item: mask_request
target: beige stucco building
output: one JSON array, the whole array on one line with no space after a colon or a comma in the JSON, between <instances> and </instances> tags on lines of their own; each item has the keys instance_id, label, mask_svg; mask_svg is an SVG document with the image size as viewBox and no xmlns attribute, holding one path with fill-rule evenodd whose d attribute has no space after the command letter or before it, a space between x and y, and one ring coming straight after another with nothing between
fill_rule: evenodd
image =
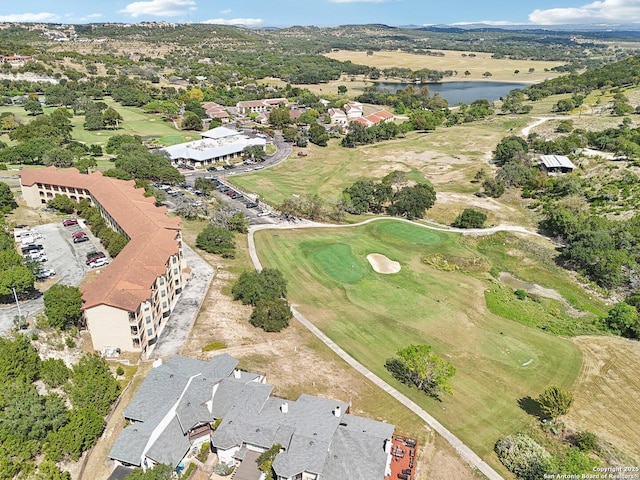
<instances>
[{"instance_id":1,"label":"beige stucco building","mask_svg":"<svg viewBox=\"0 0 640 480\"><path fill-rule=\"evenodd\" d=\"M167 217L166 207L156 207L153 198L144 197L144 190L134 188L134 182L105 177L101 173L81 174L75 169L59 170L53 167L42 169L25 169L20 173L22 194L28 206L38 208L56 195L64 195L76 201L86 198L99 209L106 223L113 229L125 235L128 241L124 249L96 279L82 288L84 317L95 350L119 348L123 351L147 352L155 343L190 274L183 254L180 219Z\"/></svg>"}]
</instances>

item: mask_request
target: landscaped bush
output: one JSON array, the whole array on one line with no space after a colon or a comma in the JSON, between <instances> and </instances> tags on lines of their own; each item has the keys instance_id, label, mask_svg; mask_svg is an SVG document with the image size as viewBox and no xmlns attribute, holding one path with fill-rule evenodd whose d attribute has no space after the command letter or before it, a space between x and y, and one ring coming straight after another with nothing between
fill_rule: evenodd
<instances>
[{"instance_id":1,"label":"landscaped bush","mask_svg":"<svg viewBox=\"0 0 640 480\"><path fill-rule=\"evenodd\" d=\"M459 228L482 228L488 216L485 213L475 209L467 208L453 221L453 226Z\"/></svg>"},{"instance_id":2,"label":"landscaped bush","mask_svg":"<svg viewBox=\"0 0 640 480\"><path fill-rule=\"evenodd\" d=\"M549 472L552 464L552 457L545 449L526 434L517 434L504 437L498 440L494 449L504 466L510 471L522 479L529 480L538 480L544 477L544 474Z\"/></svg>"},{"instance_id":3,"label":"landscaped bush","mask_svg":"<svg viewBox=\"0 0 640 480\"><path fill-rule=\"evenodd\" d=\"M201 249L214 254L218 254L225 258L234 258L235 254L235 242L234 233L229 230L211 225L204 228L198 235L196 239L196 246Z\"/></svg>"}]
</instances>

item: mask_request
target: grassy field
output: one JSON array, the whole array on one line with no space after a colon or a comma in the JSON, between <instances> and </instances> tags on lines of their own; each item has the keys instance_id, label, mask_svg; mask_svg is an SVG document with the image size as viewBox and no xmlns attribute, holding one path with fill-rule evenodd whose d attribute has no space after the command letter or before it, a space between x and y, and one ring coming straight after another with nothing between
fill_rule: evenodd
<instances>
[{"instance_id":1,"label":"grassy field","mask_svg":"<svg viewBox=\"0 0 640 480\"><path fill-rule=\"evenodd\" d=\"M478 254L462 244L458 235L442 233L392 221L382 221L351 229L336 229L259 232L256 242L264 265L282 269L289 281L289 297L294 305L348 352L373 371L415 400L451 429L480 454L495 464L496 460L491 452L495 441L503 434L515 431L527 421L527 415L518 405L518 399L529 396L536 397L548 384L555 383L570 389L580 369L581 357L576 347L569 341L494 315L487 310L483 294L490 278L486 271L470 275L460 272L445 272L422 262L422 256L440 254L471 260ZM398 384L384 369L383 364L398 349L412 343L427 343L456 366L457 374L453 383L454 395L439 402ZM381 275L374 272L365 258L368 253L381 253L402 264L401 272L394 275Z\"/></svg>"},{"instance_id":2,"label":"grassy field","mask_svg":"<svg viewBox=\"0 0 640 480\"><path fill-rule=\"evenodd\" d=\"M343 61L350 61L356 64L365 65L382 69L392 67L403 67L415 70L426 68L443 71L448 70L458 71L458 75L449 78L448 80L478 80L524 82L537 83L546 79L558 76L554 71L543 71L564 64L559 62L501 59L491 58L492 53L451 51L442 50L443 56L436 56L420 55L395 51L382 51L367 55L365 51L351 51L341 50L326 54L327 57ZM492 77L486 78L482 74L488 71L492 73ZM471 75L465 76L464 71L469 71ZM534 69L533 73L528 73L530 68ZM519 70L520 74L515 74L515 70ZM469 53L476 56L470 58Z\"/></svg>"},{"instance_id":3,"label":"grassy field","mask_svg":"<svg viewBox=\"0 0 640 480\"><path fill-rule=\"evenodd\" d=\"M469 123L448 128L440 128L431 133L411 132L405 138L349 149L341 147L338 140L332 139L327 147L318 147L311 144L306 149L308 157L298 157L295 151L283 164L258 172L230 177L230 181L246 191L256 193L270 205L277 205L292 194L316 193L327 200L336 200L343 189L359 179L380 179L392 170L401 170L413 181L429 180L440 195L435 207L428 212L429 218L449 224L472 200L487 211L497 224L510 218L518 218L520 223L529 224L526 220L531 214L520 206L521 201L512 202L506 207L489 199L481 199L468 195L481 190L480 184L470 182L479 170L491 171L492 167L487 163L495 146L504 136L525 126L528 118L503 115L495 118L488 122Z\"/></svg>"},{"instance_id":4,"label":"grassy field","mask_svg":"<svg viewBox=\"0 0 640 480\"><path fill-rule=\"evenodd\" d=\"M147 138L155 138L161 145L170 145L200 138L196 132L182 131L178 130L170 123L163 121L160 116L144 113L141 109L134 107L125 107L109 98L100 100L117 110L123 118L119 128L115 130L87 131L83 129L84 116L74 116L71 120L73 127L72 136L75 140L89 144L105 145L110 137L117 134L137 135ZM0 106L0 112L11 112L23 121L27 122L34 118L28 116L23 107L19 106ZM0 140L10 143L7 135L1 135ZM45 113L50 113L54 108L44 107Z\"/></svg>"}]
</instances>

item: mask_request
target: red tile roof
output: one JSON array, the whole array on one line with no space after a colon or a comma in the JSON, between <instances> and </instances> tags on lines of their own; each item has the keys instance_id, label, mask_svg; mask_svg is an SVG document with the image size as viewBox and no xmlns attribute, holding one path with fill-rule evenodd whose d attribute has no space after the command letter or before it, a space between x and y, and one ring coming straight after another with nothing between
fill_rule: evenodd
<instances>
[{"instance_id":1,"label":"red tile roof","mask_svg":"<svg viewBox=\"0 0 640 480\"><path fill-rule=\"evenodd\" d=\"M88 175L81 174L75 169L59 170L54 167L48 167L44 169L25 169L20 172L22 185L29 186L39 183L86 189L93 197L111 216L130 238L128 244L104 271L97 278L82 289L84 309L104 304L130 311L135 311L141 302L149 299L152 293L152 287L157 277L166 273L166 264L170 257L178 252L177 237L180 231L180 219L167 217L165 207L155 207L153 198L143 197L144 189L135 189L133 181L125 181L103 176L98 172Z\"/></svg>"}]
</instances>

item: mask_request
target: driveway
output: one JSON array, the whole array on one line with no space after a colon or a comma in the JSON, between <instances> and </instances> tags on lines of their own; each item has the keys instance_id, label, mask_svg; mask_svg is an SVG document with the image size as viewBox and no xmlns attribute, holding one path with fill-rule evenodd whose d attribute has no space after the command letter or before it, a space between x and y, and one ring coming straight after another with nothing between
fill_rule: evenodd
<instances>
[{"instance_id":1,"label":"driveway","mask_svg":"<svg viewBox=\"0 0 640 480\"><path fill-rule=\"evenodd\" d=\"M192 327L215 273L214 268L188 246L183 243L184 255L191 272L191 276L171 314L158 335L159 339L149 355L152 359L171 356L179 353Z\"/></svg>"}]
</instances>

